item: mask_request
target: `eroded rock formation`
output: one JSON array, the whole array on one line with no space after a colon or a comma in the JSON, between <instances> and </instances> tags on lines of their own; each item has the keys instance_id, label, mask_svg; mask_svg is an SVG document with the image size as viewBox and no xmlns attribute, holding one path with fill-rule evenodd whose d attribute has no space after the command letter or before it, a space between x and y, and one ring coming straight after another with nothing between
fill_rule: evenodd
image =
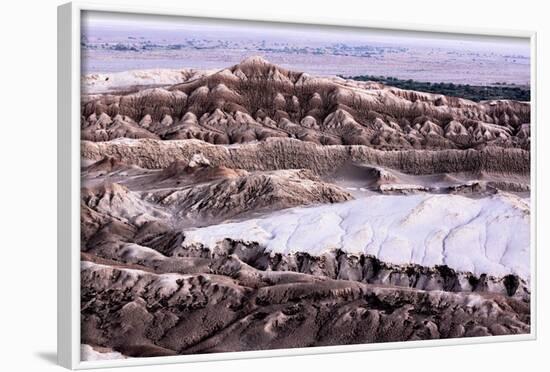
<instances>
[{"instance_id":1,"label":"eroded rock formation","mask_svg":"<svg viewBox=\"0 0 550 372\"><path fill-rule=\"evenodd\" d=\"M81 273L82 357L88 360L412 340L530 333L530 106L528 102L496 101L477 103L460 98L398 89L377 83L315 77L283 69L260 58L251 58L222 71L159 71L142 76L137 72L116 73L109 82L100 73L84 78L82 105Z\"/></svg>"},{"instance_id":2,"label":"eroded rock formation","mask_svg":"<svg viewBox=\"0 0 550 372\"><path fill-rule=\"evenodd\" d=\"M100 141L122 138L198 139L215 144L230 144L264 140L271 137L293 138L324 145L364 145L383 150L426 149L462 149L489 146L529 148L530 103L501 100L477 103L459 98L398 89L375 83L350 81L336 78L319 78L283 69L255 56L233 67L212 73L181 75L179 84L122 94L83 95L82 108L82 139Z\"/></svg>"}]
</instances>

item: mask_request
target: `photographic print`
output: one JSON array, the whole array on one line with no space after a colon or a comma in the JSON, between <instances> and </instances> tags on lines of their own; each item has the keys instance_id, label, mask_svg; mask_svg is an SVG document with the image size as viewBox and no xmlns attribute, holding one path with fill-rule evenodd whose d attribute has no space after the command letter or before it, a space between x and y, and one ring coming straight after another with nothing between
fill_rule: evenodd
<instances>
[{"instance_id":1,"label":"photographic print","mask_svg":"<svg viewBox=\"0 0 550 372\"><path fill-rule=\"evenodd\" d=\"M81 12L81 58L80 323L81 361L450 339L526 334L531 333L531 85L531 47L529 38L471 35L90 11Z\"/></svg>"}]
</instances>

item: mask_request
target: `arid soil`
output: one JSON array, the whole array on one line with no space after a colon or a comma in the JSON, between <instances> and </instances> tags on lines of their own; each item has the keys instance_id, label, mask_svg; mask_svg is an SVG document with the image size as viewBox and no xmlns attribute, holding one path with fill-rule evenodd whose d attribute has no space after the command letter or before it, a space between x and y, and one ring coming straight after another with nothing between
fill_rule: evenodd
<instances>
[{"instance_id":1,"label":"arid soil","mask_svg":"<svg viewBox=\"0 0 550 372\"><path fill-rule=\"evenodd\" d=\"M112 86L110 93L82 94L81 284L82 358L88 360L301 347L530 333L529 204L530 180L530 104L525 102L495 101L476 103L459 98L398 89L376 83L347 81L339 78L319 78L280 68L256 56L222 71L189 73L178 85L147 87Z\"/></svg>"}]
</instances>

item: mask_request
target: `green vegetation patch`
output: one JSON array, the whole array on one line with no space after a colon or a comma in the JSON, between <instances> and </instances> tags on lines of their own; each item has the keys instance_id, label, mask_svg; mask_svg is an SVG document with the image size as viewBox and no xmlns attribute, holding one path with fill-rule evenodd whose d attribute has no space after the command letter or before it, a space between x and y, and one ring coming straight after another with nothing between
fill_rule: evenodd
<instances>
[{"instance_id":1,"label":"green vegetation patch","mask_svg":"<svg viewBox=\"0 0 550 372\"><path fill-rule=\"evenodd\" d=\"M485 100L490 100L505 99L521 101L530 101L530 87L511 85L503 83L496 83L493 85L487 85L483 86L477 85L446 83L442 82L436 83L416 81L411 79L404 80L393 77L389 77L369 75L362 75L347 77L341 76L339 77L360 81L372 81L377 82L403 89L420 91L464 98L470 100L477 102Z\"/></svg>"}]
</instances>

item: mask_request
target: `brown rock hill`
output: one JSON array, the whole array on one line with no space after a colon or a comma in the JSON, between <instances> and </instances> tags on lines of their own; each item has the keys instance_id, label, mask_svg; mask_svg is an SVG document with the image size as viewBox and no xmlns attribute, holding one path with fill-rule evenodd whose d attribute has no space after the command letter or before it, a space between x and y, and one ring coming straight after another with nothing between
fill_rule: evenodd
<instances>
[{"instance_id":1,"label":"brown rock hill","mask_svg":"<svg viewBox=\"0 0 550 372\"><path fill-rule=\"evenodd\" d=\"M324 145L366 145L383 150L400 149L461 149L488 145L529 149L530 137L530 103L504 100L477 103L460 98L398 89L377 83L351 81L338 78L320 78L284 69L257 57L252 57L234 66L211 74L195 75L185 82L166 88L157 88L122 94L83 95L81 110L82 139L94 141L103 141L121 137L161 139L198 139L215 144L230 144L264 140L270 137L287 137Z\"/></svg>"},{"instance_id":2,"label":"brown rock hill","mask_svg":"<svg viewBox=\"0 0 550 372\"><path fill-rule=\"evenodd\" d=\"M252 275L238 275L234 277L212 274L159 274L135 269L130 265L109 266L88 261L82 263L81 278L83 285L81 294L82 342L116 350L127 356L138 357L302 347L482 336L530 333L529 304L517 299L500 295L485 295L437 291L425 291L406 288L378 286L350 280L337 280L298 273L281 273L248 269Z\"/></svg>"}]
</instances>

